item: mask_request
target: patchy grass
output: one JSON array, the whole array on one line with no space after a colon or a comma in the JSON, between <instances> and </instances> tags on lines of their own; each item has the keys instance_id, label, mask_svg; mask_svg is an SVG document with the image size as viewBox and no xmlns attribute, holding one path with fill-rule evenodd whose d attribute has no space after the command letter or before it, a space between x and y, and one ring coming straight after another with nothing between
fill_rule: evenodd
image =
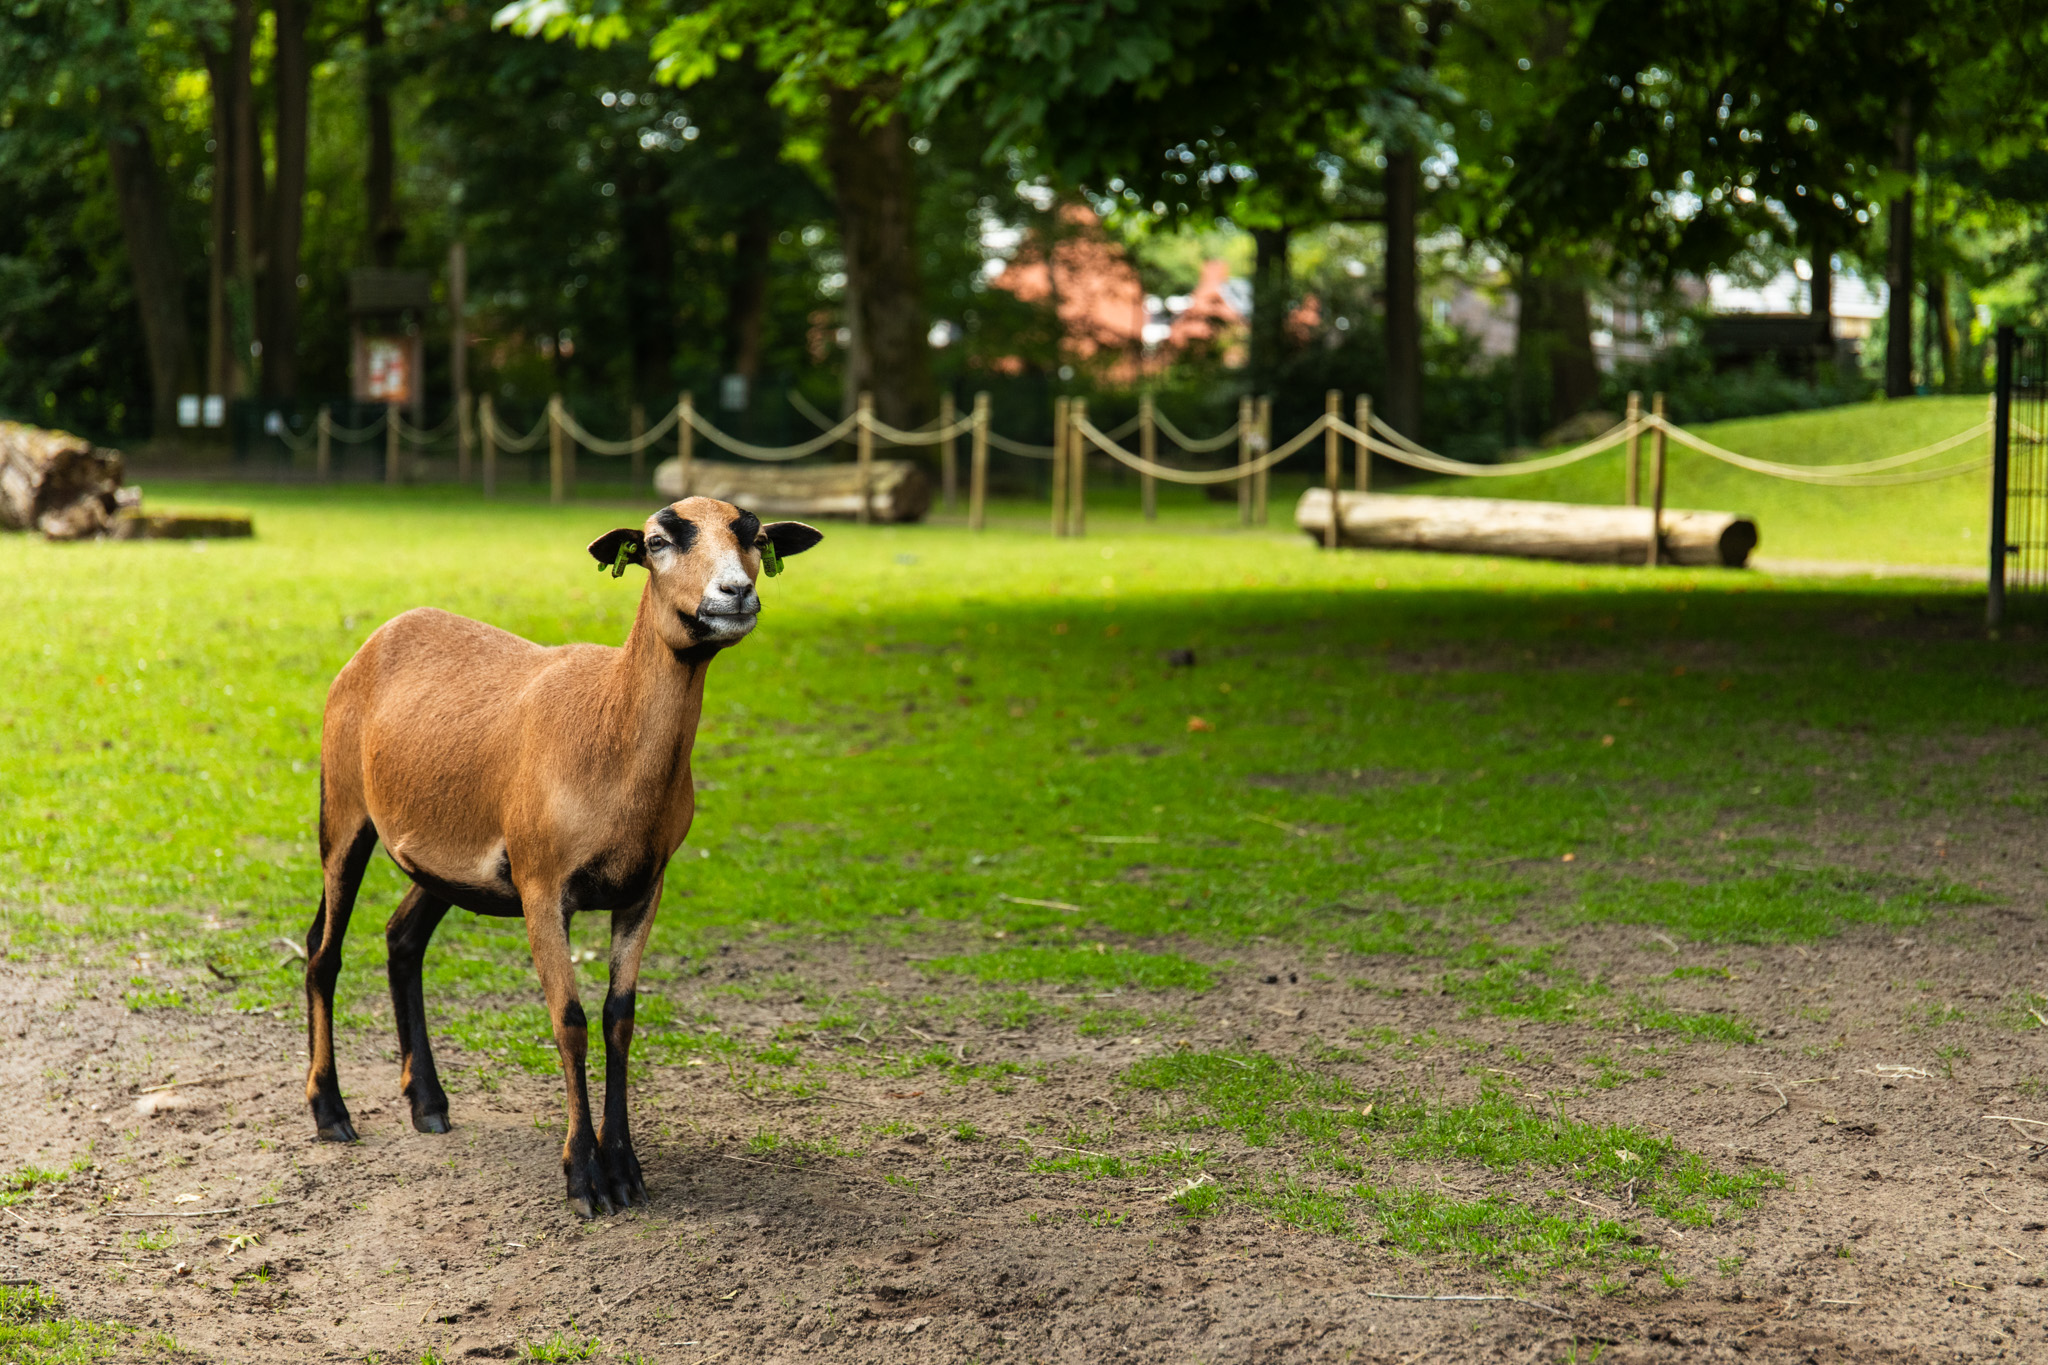
<instances>
[{"instance_id":1,"label":"patchy grass","mask_svg":"<svg viewBox=\"0 0 2048 1365\"><path fill-rule=\"evenodd\" d=\"M37 1286L0 1286L0 1360L27 1365L73 1365L106 1358L128 1345L130 1329L63 1316L61 1303L52 1295Z\"/></svg>"},{"instance_id":2,"label":"patchy grass","mask_svg":"<svg viewBox=\"0 0 2048 1365\"><path fill-rule=\"evenodd\" d=\"M1292 1175L1246 1179L1202 1199L1212 1210L1225 1198L1264 1210L1281 1221L1353 1238L1375 1223L1382 1241L1419 1253L1453 1253L1520 1275L1614 1255L1630 1256L1631 1231L1615 1220L1577 1216L1500 1191L1477 1201L1360 1178L1387 1162L1458 1163L1523 1181L1561 1182L1617 1199L1685 1227L1706 1227L1727 1210L1754 1207L1762 1192L1785 1182L1773 1171L1722 1172L1672 1140L1636 1127L1575 1120L1554 1100L1549 1112L1528 1109L1490 1079L1470 1101L1452 1102L1418 1091L1363 1090L1325 1068L1254 1053L1182 1051L1136 1063L1123 1078L1134 1089L1168 1092L1177 1104L1155 1127L1181 1134L1231 1133L1253 1148L1282 1147L1300 1168ZM1085 1179L1127 1177L1162 1168L1157 1161L1109 1161L1071 1156L1041 1162L1038 1169L1069 1172Z\"/></svg>"}]
</instances>

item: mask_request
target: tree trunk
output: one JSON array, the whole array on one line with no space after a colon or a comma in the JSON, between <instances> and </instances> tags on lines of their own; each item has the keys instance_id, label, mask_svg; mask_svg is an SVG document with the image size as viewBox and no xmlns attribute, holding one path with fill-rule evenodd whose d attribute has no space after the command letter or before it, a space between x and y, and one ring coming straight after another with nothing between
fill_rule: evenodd
<instances>
[{"instance_id":1,"label":"tree trunk","mask_svg":"<svg viewBox=\"0 0 2048 1365\"><path fill-rule=\"evenodd\" d=\"M1386 261L1385 340L1387 375L1379 412L1392 427L1413 439L1421 439L1421 333L1416 252L1419 187L1419 157L1412 151L1389 151L1386 160Z\"/></svg>"},{"instance_id":2,"label":"tree trunk","mask_svg":"<svg viewBox=\"0 0 2048 1365\"><path fill-rule=\"evenodd\" d=\"M233 129L231 64L229 54L208 48L204 54L212 97L211 119L213 180L209 198L209 242L204 390L211 396L228 392L232 368L229 294L232 258L232 229Z\"/></svg>"},{"instance_id":3,"label":"tree trunk","mask_svg":"<svg viewBox=\"0 0 2048 1365\"><path fill-rule=\"evenodd\" d=\"M1286 326L1292 291L1289 254L1292 230L1284 226L1252 229L1256 252L1252 285L1249 368L1252 391L1262 396L1276 392L1286 351L1287 331Z\"/></svg>"},{"instance_id":4,"label":"tree trunk","mask_svg":"<svg viewBox=\"0 0 2048 1365\"><path fill-rule=\"evenodd\" d=\"M0 420L0 530L39 530L52 539L77 539L104 533L122 500L123 459L119 451L98 447L68 432Z\"/></svg>"},{"instance_id":5,"label":"tree trunk","mask_svg":"<svg viewBox=\"0 0 2048 1365\"><path fill-rule=\"evenodd\" d=\"M873 391L876 416L900 428L918 425L932 417L935 401L915 233L916 195L906 125L900 113L877 114L867 105L894 92L870 86L859 90L835 89L830 92L824 157L837 199L847 278L848 325L853 337L844 371L847 409L862 389Z\"/></svg>"},{"instance_id":6,"label":"tree trunk","mask_svg":"<svg viewBox=\"0 0 2048 1365\"><path fill-rule=\"evenodd\" d=\"M1914 391L1913 364L1913 300L1914 291L1913 230L1914 193L1909 187L1887 205L1888 239L1886 278L1888 291L1885 390L1890 397L1910 396ZM1894 168L1911 177L1915 172L1915 136L1910 98L1902 100L1894 128Z\"/></svg>"},{"instance_id":7,"label":"tree trunk","mask_svg":"<svg viewBox=\"0 0 2048 1365\"><path fill-rule=\"evenodd\" d=\"M177 398L182 384L195 377L191 338L184 300L184 271L176 256L171 227L169 194L145 122L121 117L109 122L103 133L112 184L138 308L150 375L152 432L160 437L175 432Z\"/></svg>"},{"instance_id":8,"label":"tree trunk","mask_svg":"<svg viewBox=\"0 0 2048 1365\"><path fill-rule=\"evenodd\" d=\"M257 223L262 219L264 164L254 93L253 70L256 21L255 0L234 0L230 73L233 89L232 118L233 173L232 188L233 279L230 294L232 336L231 397L246 397L253 391L252 374L260 373L261 342L257 316L256 279L261 266Z\"/></svg>"},{"instance_id":9,"label":"tree trunk","mask_svg":"<svg viewBox=\"0 0 2048 1365\"><path fill-rule=\"evenodd\" d=\"M673 364L677 349L675 289L675 251L667 196L667 174L659 160L643 156L624 177L621 224L627 271L626 324L631 360L633 397L640 401L650 397L662 404L672 401Z\"/></svg>"},{"instance_id":10,"label":"tree trunk","mask_svg":"<svg viewBox=\"0 0 2048 1365\"><path fill-rule=\"evenodd\" d=\"M727 292L723 357L725 373L742 375L751 384L759 375L768 290L770 253L774 230L773 217L767 204L754 204L744 210L736 228L731 280Z\"/></svg>"},{"instance_id":11,"label":"tree trunk","mask_svg":"<svg viewBox=\"0 0 2048 1365\"><path fill-rule=\"evenodd\" d=\"M1656 514L1651 508L1572 504L1513 499L1373 494L1343 490L1339 494L1341 545L1357 547L1408 549L1563 560L1568 562L1639 565L1645 562ZM1661 559L1672 565L1741 567L1759 540L1754 522L1733 513L1664 509L1661 524ZM1330 489L1312 486L1297 501L1296 526L1321 545L1330 523Z\"/></svg>"},{"instance_id":12,"label":"tree trunk","mask_svg":"<svg viewBox=\"0 0 2048 1365\"><path fill-rule=\"evenodd\" d=\"M391 80L385 33L378 0L367 0L363 31L367 62L365 93L368 142L365 191L371 265L388 268L396 266L405 231L397 213L394 188L395 160L390 84Z\"/></svg>"},{"instance_id":13,"label":"tree trunk","mask_svg":"<svg viewBox=\"0 0 2048 1365\"><path fill-rule=\"evenodd\" d=\"M276 102L274 131L276 178L270 199L264 256L261 336L263 340L262 391L266 397L291 397L297 395L300 306L297 278L300 272L306 183L310 77L306 35L308 0L275 0L275 53L272 79Z\"/></svg>"},{"instance_id":14,"label":"tree trunk","mask_svg":"<svg viewBox=\"0 0 2048 1365\"><path fill-rule=\"evenodd\" d=\"M1813 340L1821 365L1832 364L1834 351L1834 334L1832 318L1832 272L1831 249L1825 242L1817 241L1809 248L1810 278L1809 317Z\"/></svg>"},{"instance_id":15,"label":"tree trunk","mask_svg":"<svg viewBox=\"0 0 2048 1365\"><path fill-rule=\"evenodd\" d=\"M1548 406L1540 421L1528 423L1528 433L1540 432L1588 408L1598 395L1599 377L1591 346L1590 315L1585 287L1577 272L1565 263L1525 260L1523 276L1518 287L1517 368L1525 373L1524 394L1546 393Z\"/></svg>"},{"instance_id":16,"label":"tree trunk","mask_svg":"<svg viewBox=\"0 0 2048 1365\"><path fill-rule=\"evenodd\" d=\"M662 497L675 500L688 496L707 496L744 506L763 517L857 518L862 507L858 465L846 462L812 466L692 459L687 484L683 478L680 459L664 460L654 471L654 487ZM918 462L906 459L877 459L870 466L868 499L871 518L882 523L920 521L931 506L931 484Z\"/></svg>"}]
</instances>

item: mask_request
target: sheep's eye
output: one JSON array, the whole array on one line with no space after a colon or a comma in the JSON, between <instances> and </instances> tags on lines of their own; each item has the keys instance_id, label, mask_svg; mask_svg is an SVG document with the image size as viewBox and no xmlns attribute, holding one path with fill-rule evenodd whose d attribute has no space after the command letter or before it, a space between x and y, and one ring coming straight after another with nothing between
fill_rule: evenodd
<instances>
[{"instance_id":1,"label":"sheep's eye","mask_svg":"<svg viewBox=\"0 0 2048 1365\"><path fill-rule=\"evenodd\" d=\"M769 542L765 535L757 539L754 549L761 550L767 548Z\"/></svg>"},{"instance_id":2,"label":"sheep's eye","mask_svg":"<svg viewBox=\"0 0 2048 1365\"><path fill-rule=\"evenodd\" d=\"M669 548L669 543L666 539L659 536L651 536L646 539L645 547L649 552L663 550Z\"/></svg>"}]
</instances>

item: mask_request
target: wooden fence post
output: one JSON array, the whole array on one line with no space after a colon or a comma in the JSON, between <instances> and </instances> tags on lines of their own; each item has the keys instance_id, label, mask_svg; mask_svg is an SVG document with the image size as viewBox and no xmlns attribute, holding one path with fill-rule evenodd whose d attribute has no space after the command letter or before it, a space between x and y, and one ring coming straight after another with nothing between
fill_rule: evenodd
<instances>
[{"instance_id":1,"label":"wooden fence post","mask_svg":"<svg viewBox=\"0 0 2048 1365\"><path fill-rule=\"evenodd\" d=\"M985 506L987 487L988 440L990 420L990 396L985 390L976 394L974 405L974 423L971 452L968 518L969 529L978 532L985 528Z\"/></svg>"},{"instance_id":2,"label":"wooden fence post","mask_svg":"<svg viewBox=\"0 0 2048 1365\"><path fill-rule=\"evenodd\" d=\"M316 481L323 483L329 482L331 475L331 414L329 405L321 404L316 416Z\"/></svg>"},{"instance_id":3,"label":"wooden fence post","mask_svg":"<svg viewBox=\"0 0 2048 1365\"><path fill-rule=\"evenodd\" d=\"M1157 456L1156 426L1153 395L1147 391L1140 399L1140 455L1146 462L1156 462ZM1141 504L1143 519L1149 522L1157 520L1157 478L1149 473L1141 473Z\"/></svg>"},{"instance_id":4,"label":"wooden fence post","mask_svg":"<svg viewBox=\"0 0 2048 1365\"><path fill-rule=\"evenodd\" d=\"M1240 468L1249 463L1256 440L1255 429L1255 407L1253 397L1246 395L1240 399L1238 421L1239 428L1238 461ZM1249 524L1251 491L1249 475L1240 474L1236 481L1236 489L1240 524Z\"/></svg>"},{"instance_id":5,"label":"wooden fence post","mask_svg":"<svg viewBox=\"0 0 2048 1365\"><path fill-rule=\"evenodd\" d=\"M1652 447L1652 520L1646 563L1648 567L1656 567L1661 559L1663 534L1662 517L1666 491L1666 433L1660 424L1654 432ZM1659 392L1653 395L1652 415L1661 422L1665 414L1665 394Z\"/></svg>"},{"instance_id":6,"label":"wooden fence post","mask_svg":"<svg viewBox=\"0 0 2048 1365\"><path fill-rule=\"evenodd\" d=\"M1085 536L1085 494L1087 458L1091 443L1079 430L1087 415L1087 399L1075 398L1070 405L1071 434L1069 448L1069 472L1070 478L1069 515L1070 535L1077 537Z\"/></svg>"},{"instance_id":7,"label":"wooden fence post","mask_svg":"<svg viewBox=\"0 0 2048 1365\"><path fill-rule=\"evenodd\" d=\"M1357 442L1355 480L1355 489L1359 492L1370 492L1371 450L1362 438ZM1357 398L1355 408L1355 425L1363 438L1370 437L1372 402L1370 396L1362 394Z\"/></svg>"},{"instance_id":8,"label":"wooden fence post","mask_svg":"<svg viewBox=\"0 0 2048 1365\"><path fill-rule=\"evenodd\" d=\"M630 435L633 446L630 456L630 478L633 491L636 496L644 485L644 446L642 442L646 428L646 416L644 404L636 400L630 406Z\"/></svg>"},{"instance_id":9,"label":"wooden fence post","mask_svg":"<svg viewBox=\"0 0 2048 1365\"><path fill-rule=\"evenodd\" d=\"M1325 548L1333 549L1338 547L1340 523L1341 442L1334 423L1341 418L1341 392L1335 389L1326 390L1325 411L1325 480L1330 499L1330 523L1325 536Z\"/></svg>"},{"instance_id":10,"label":"wooden fence post","mask_svg":"<svg viewBox=\"0 0 2048 1365\"><path fill-rule=\"evenodd\" d=\"M856 437L857 479L860 499L857 514L858 524L867 525L871 519L871 485L873 450L873 433L869 424L872 417L872 394L864 390L858 397Z\"/></svg>"},{"instance_id":11,"label":"wooden fence post","mask_svg":"<svg viewBox=\"0 0 2048 1365\"><path fill-rule=\"evenodd\" d=\"M694 441L695 437L693 392L685 390L678 399L677 455L680 484L680 497L690 497L693 471Z\"/></svg>"},{"instance_id":12,"label":"wooden fence post","mask_svg":"<svg viewBox=\"0 0 2048 1365\"><path fill-rule=\"evenodd\" d=\"M550 396L547 407L547 417L550 463L550 501L559 506L566 501L566 473L561 412L562 400L558 393Z\"/></svg>"},{"instance_id":13,"label":"wooden fence post","mask_svg":"<svg viewBox=\"0 0 2048 1365\"><path fill-rule=\"evenodd\" d=\"M1624 506L1640 506L1640 433L1632 431L1628 438L1625 456L1624 479ZM1630 390L1627 397L1626 420L1632 426L1641 419L1641 396L1639 391Z\"/></svg>"},{"instance_id":14,"label":"wooden fence post","mask_svg":"<svg viewBox=\"0 0 2048 1365\"><path fill-rule=\"evenodd\" d=\"M397 487L401 481L402 473L399 405L390 402L386 407L386 462L385 480L387 487Z\"/></svg>"},{"instance_id":15,"label":"wooden fence post","mask_svg":"<svg viewBox=\"0 0 2048 1365\"><path fill-rule=\"evenodd\" d=\"M458 483L466 487L471 477L471 455L474 437L473 414L474 397L466 391L458 391L456 398L456 425L458 476Z\"/></svg>"},{"instance_id":16,"label":"wooden fence post","mask_svg":"<svg viewBox=\"0 0 2048 1365\"><path fill-rule=\"evenodd\" d=\"M486 392L479 401L479 424L482 448L482 475L483 493L486 498L495 497L497 490L497 462L496 423L493 397Z\"/></svg>"},{"instance_id":17,"label":"wooden fence post","mask_svg":"<svg viewBox=\"0 0 2048 1365\"><path fill-rule=\"evenodd\" d=\"M1051 532L1055 537L1067 535L1066 516L1067 452L1069 436L1069 401L1064 395L1054 399L1052 474L1051 485Z\"/></svg>"},{"instance_id":18,"label":"wooden fence post","mask_svg":"<svg viewBox=\"0 0 2048 1365\"><path fill-rule=\"evenodd\" d=\"M956 419L955 400L950 390L941 394L939 420L941 428L947 432L940 443L942 510L949 512L955 507L958 495L958 481L956 440L950 431Z\"/></svg>"},{"instance_id":19,"label":"wooden fence post","mask_svg":"<svg viewBox=\"0 0 2048 1365\"><path fill-rule=\"evenodd\" d=\"M1266 484L1274 471L1264 469L1251 477L1251 525L1260 527L1266 525ZM1260 413L1260 459L1274 447L1274 400L1264 396L1257 408Z\"/></svg>"}]
</instances>

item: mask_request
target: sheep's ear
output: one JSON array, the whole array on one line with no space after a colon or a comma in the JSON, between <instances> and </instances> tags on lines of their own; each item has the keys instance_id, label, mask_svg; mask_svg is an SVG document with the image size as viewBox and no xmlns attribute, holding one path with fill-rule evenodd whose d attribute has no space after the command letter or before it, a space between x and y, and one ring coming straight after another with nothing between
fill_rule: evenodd
<instances>
[{"instance_id":1,"label":"sheep's ear","mask_svg":"<svg viewBox=\"0 0 2048 1365\"><path fill-rule=\"evenodd\" d=\"M591 542L587 549L602 569L611 568L614 577L620 576L629 563L645 564L644 532L636 529L621 528L611 531Z\"/></svg>"},{"instance_id":2,"label":"sheep's ear","mask_svg":"<svg viewBox=\"0 0 2048 1365\"><path fill-rule=\"evenodd\" d=\"M780 556L794 555L813 547L822 540L822 533L809 525L792 520L765 524L761 529Z\"/></svg>"}]
</instances>

